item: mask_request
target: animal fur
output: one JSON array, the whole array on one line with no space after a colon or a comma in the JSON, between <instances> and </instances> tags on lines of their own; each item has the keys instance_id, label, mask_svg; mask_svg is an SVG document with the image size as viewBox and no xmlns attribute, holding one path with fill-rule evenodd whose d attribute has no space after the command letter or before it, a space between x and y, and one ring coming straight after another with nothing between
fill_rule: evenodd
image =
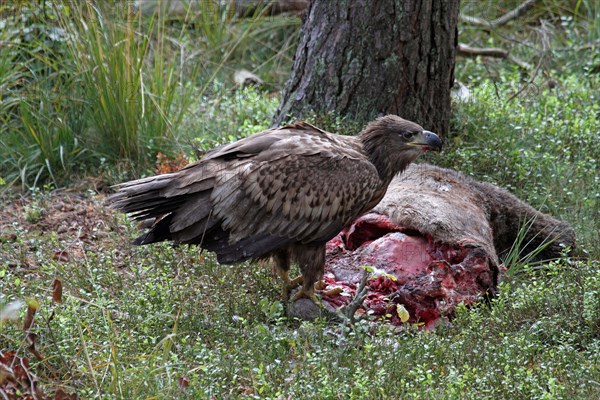
<instances>
[{"instance_id":1,"label":"animal fur","mask_svg":"<svg viewBox=\"0 0 600 400\"><path fill-rule=\"evenodd\" d=\"M534 259L543 260L557 258L566 247L574 248L576 244L575 232L567 222L561 221L539 211L519 199L506 190L492 184L476 181L456 171L426 164L410 165L405 172L392 181L386 195L372 211L389 216L394 223L432 237L438 242L482 248L497 267L499 263L499 257L512 249L521 229L526 229L521 245L520 253L525 256L540 247L544 248Z\"/></svg>"}]
</instances>

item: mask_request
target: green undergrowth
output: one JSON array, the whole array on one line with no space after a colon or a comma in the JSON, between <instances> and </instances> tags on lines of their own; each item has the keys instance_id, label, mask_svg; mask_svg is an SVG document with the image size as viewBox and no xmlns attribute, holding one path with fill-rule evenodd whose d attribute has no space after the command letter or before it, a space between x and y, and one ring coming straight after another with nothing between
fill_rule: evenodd
<instances>
[{"instance_id":1,"label":"green undergrowth","mask_svg":"<svg viewBox=\"0 0 600 400\"><path fill-rule=\"evenodd\" d=\"M185 141L185 149L192 154L195 152L199 155L203 152L223 144L232 142L269 128L272 116L275 112L279 103L279 97L263 89L253 87L239 88L228 91L222 83L215 82L210 94L198 98L191 110L182 123L182 130L187 133Z\"/></svg>"},{"instance_id":2,"label":"green undergrowth","mask_svg":"<svg viewBox=\"0 0 600 400\"><path fill-rule=\"evenodd\" d=\"M472 85L473 100L455 104L453 131L443 154L430 156L427 161L457 169L478 179L497 183L539 208L574 224L582 253L540 266L517 262L518 274L512 274L501 284L498 297L471 310L460 306L451 324L426 333L410 327L399 333L384 326L373 327L364 322L352 327L286 319L279 301L279 282L265 266L246 264L231 267L218 265L209 254L164 244L135 248L123 243L138 233L123 217L105 222L128 230L112 232L97 247L74 259L63 260L56 252L73 245L51 232L44 233L16 224L10 228L15 234L1 239L0 276L4 304L33 297L42 303L32 330L37 334L36 347L46 358L32 366L49 391L60 386L85 398L335 398L562 399L597 398L600 394L600 265L598 261L598 170L596 78L565 77L560 90L543 90L539 95L506 101L522 79L508 68L498 82L479 81ZM277 104L267 92L248 88L212 102L197 112L212 116L196 128L208 133L203 141L190 136L190 144L202 149L264 128L264 118ZM20 323L4 322L0 333L0 349L18 349L25 356L27 345ZM45 214L51 195L40 191L24 209L26 222L36 224ZM50 303L51 281L61 279L65 291L63 304Z\"/></svg>"},{"instance_id":3,"label":"green undergrowth","mask_svg":"<svg viewBox=\"0 0 600 400\"><path fill-rule=\"evenodd\" d=\"M490 303L470 310L460 306L452 324L427 333L409 327L400 334L387 327L359 323L351 328L319 322L310 323L286 319L278 299L279 283L264 266L246 264L233 267L218 265L209 255L200 256L195 248L173 248L166 244L135 248L122 244L121 236L114 234L103 251L88 251L77 261L54 260L56 250L65 246L54 236L19 230L17 239L0 244L0 251L7 259L0 267L4 303L35 297L41 304L32 329L37 335L37 350L47 358L32 366L49 389L58 385L85 398L318 398L345 398L556 399L597 398L600 393L600 265L596 262L575 261L567 258L548 265L543 271L529 270L501 284L499 296ZM20 324L4 322L1 328L0 349L20 349L27 356ZM50 281L60 278L64 288L63 304L50 303ZM25 270L21 257L27 257L34 270Z\"/></svg>"},{"instance_id":4,"label":"green undergrowth","mask_svg":"<svg viewBox=\"0 0 600 400\"><path fill-rule=\"evenodd\" d=\"M255 73L263 82L261 90L273 92L279 88L289 72L300 20L289 16L269 17L260 8L245 18L235 17L234 3L217 6L209 2L199 2L202 10L173 19L159 7L148 13L140 13L134 2L124 1L40 2L21 0L0 7L0 144L4 150L0 155L0 177L11 185L26 191L49 184L58 188L90 175L100 176L111 183L126 177L136 177L151 171L158 152L174 157L194 138L207 136L207 131L185 122L184 118L206 119L199 111L232 96L238 90L233 78L236 70L245 69ZM159 4L154 2L137 2L145 7ZM220 142L231 135L218 132ZM259 113L255 116L266 121L271 119Z\"/></svg>"},{"instance_id":5,"label":"green undergrowth","mask_svg":"<svg viewBox=\"0 0 600 400\"><path fill-rule=\"evenodd\" d=\"M350 328L321 321L311 323L287 319L279 302L279 281L263 266L247 264L232 267L218 265L210 255L165 244L134 248L123 242L134 237L137 231L121 216L107 223L128 228L126 232L112 232L101 246L71 260L62 260L55 253L70 246L53 233L29 230L17 224L10 229L16 233L0 243L0 278L3 304L35 297L41 304L32 331L37 334L36 347L45 361L32 361L32 367L49 392L60 386L85 398L265 398L363 399L368 398L462 399L586 399L600 396L600 265L598 261L598 173L596 78L565 77L560 90L543 90L539 95L507 101L522 79L509 69L494 83L483 80L472 85L473 101L455 105L453 132L443 153L426 160L501 185L538 208L573 223L581 246L590 260L566 257L542 267L517 264L518 272L501 283L498 297L471 310L460 306L451 324L426 333L410 327L399 333L384 326L373 327L364 322ZM212 115L197 128L208 134L200 140L190 136L190 147L206 148L266 127L263 117L277 104L271 95L261 90L247 89L208 104L197 112ZM4 322L0 330L1 349L16 349L33 360L20 323ZM39 193L24 210L26 222L36 223L44 214L50 194ZM60 278L65 289L63 304L51 304L51 281ZM182 123L198 123L194 118Z\"/></svg>"},{"instance_id":6,"label":"green undergrowth","mask_svg":"<svg viewBox=\"0 0 600 400\"><path fill-rule=\"evenodd\" d=\"M577 230L579 243L587 253L600 259L600 147L596 141L600 130L600 77L596 75L566 75L554 89L548 89L541 80L535 89L508 100L525 85L517 72L506 71L494 81L487 79L475 83L472 87L472 100L456 105L449 151L435 161L442 165L452 167L477 179L491 182L508 189L516 195L540 210L570 222Z\"/></svg>"}]
</instances>

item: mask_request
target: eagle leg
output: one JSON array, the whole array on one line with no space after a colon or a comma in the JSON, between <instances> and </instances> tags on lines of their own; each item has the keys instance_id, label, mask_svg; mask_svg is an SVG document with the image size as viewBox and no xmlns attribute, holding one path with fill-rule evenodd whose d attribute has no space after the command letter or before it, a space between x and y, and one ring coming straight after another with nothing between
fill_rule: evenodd
<instances>
[{"instance_id":1,"label":"eagle leg","mask_svg":"<svg viewBox=\"0 0 600 400\"><path fill-rule=\"evenodd\" d=\"M290 255L287 250L283 250L277 252L273 254L272 258L274 262L274 269L277 274L281 278L282 282L282 290L281 295L284 302L288 301L291 290L293 289L303 282L303 277L301 275L293 279L289 279L290 259Z\"/></svg>"},{"instance_id":2,"label":"eagle leg","mask_svg":"<svg viewBox=\"0 0 600 400\"><path fill-rule=\"evenodd\" d=\"M296 287L302 283L303 279L302 275L299 276L293 279L289 279L289 271L281 269L276 265L275 270L282 280L282 290L281 295L284 302L288 301L290 296L290 292Z\"/></svg>"},{"instance_id":3,"label":"eagle leg","mask_svg":"<svg viewBox=\"0 0 600 400\"><path fill-rule=\"evenodd\" d=\"M320 308L325 308L320 299L315 295L315 283L319 281L323 274L325 259L325 244L322 245L298 245L292 248L292 252L302 273L301 277L294 279L302 282L302 286L299 291L294 294L289 301L293 302L301 298L307 298Z\"/></svg>"}]
</instances>

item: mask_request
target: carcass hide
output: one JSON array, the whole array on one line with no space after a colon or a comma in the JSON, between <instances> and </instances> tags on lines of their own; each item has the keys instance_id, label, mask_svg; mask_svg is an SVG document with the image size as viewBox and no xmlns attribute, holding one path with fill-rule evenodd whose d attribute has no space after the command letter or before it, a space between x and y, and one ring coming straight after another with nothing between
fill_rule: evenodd
<instances>
[{"instance_id":1,"label":"carcass hide","mask_svg":"<svg viewBox=\"0 0 600 400\"><path fill-rule=\"evenodd\" d=\"M408 311L408 323L419 323L428 328L434 327L441 319L451 317L456 306L461 303L470 305L488 296L494 295L503 269L499 257L510 250L517 240L520 229L527 229L522 242L521 254L527 254L542 245L543 250L537 254L536 259L557 258L566 247L575 247L575 233L568 224L538 211L506 191L491 184L475 181L455 171L424 164L411 166L391 183L383 200L370 212L360 217L328 243L324 281L326 292L336 288L339 293L324 295L324 302L334 310L349 303L364 272L364 266L373 267L376 272L368 282L368 293L360 312L376 316L398 326L407 315L399 310ZM311 302L300 300L287 308L290 315L310 318L317 314Z\"/></svg>"}]
</instances>

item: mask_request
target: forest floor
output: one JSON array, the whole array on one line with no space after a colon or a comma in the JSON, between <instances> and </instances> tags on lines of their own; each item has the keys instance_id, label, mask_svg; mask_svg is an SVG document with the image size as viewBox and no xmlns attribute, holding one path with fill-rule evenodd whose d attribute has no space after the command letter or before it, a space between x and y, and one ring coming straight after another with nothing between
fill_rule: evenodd
<instances>
[{"instance_id":1,"label":"forest floor","mask_svg":"<svg viewBox=\"0 0 600 400\"><path fill-rule=\"evenodd\" d=\"M3 262L0 272L5 300L22 299L37 312L25 330L21 317L3 321L1 337L5 365L15 369L13 355L20 361L29 357L30 373L20 375L20 393L26 393L33 383L50 398L211 398L234 397L275 398L366 398L394 396L424 398L472 398L476 391L478 398L595 398L600 392L600 331L597 289L600 279L598 263L567 259L506 279L491 307L459 308L450 325L428 332L410 324L402 332L373 318L350 326L319 321L309 322L286 318L279 297L279 282L266 268L248 264L231 267L217 265L211 256L199 255L196 249L176 248L166 245L135 247L129 244L137 229L122 216L103 206L105 196L89 191L58 190L6 202L0 212L0 252ZM60 281L62 295L57 303L56 280ZM19 386L15 383L2 388L8 393Z\"/></svg>"},{"instance_id":2,"label":"forest floor","mask_svg":"<svg viewBox=\"0 0 600 400\"><path fill-rule=\"evenodd\" d=\"M165 154L193 159L206 150L267 128L279 103L279 93L290 70L301 21L292 17L230 21L228 14L221 15L224 24L210 18L192 29L168 25L163 55L168 65L152 62L133 72L116 48L126 43L135 49L141 38L156 38L165 26L150 20L140 35L131 35L137 20L128 14L116 24L64 24L64 38L55 21L89 20L97 9L78 10L58 2L19 2L13 29L0 30L6 46L0 46L0 81L8 83L0 107L2 150L0 160L0 398L71 399L243 399L600 399L600 104L597 2L577 1L576 11L558 2L536 2L538 7L503 28L490 30L461 23L460 41L478 46L504 47L531 66L488 57L458 57L454 75L467 87L467 97L453 100L450 132L446 135L444 152L423 160L505 188L537 209L569 223L577 233L577 249L552 262L532 264L518 255L500 260L510 267L493 299L471 307L459 306L448 322L430 331L409 322L401 330L372 315L350 326L321 319L311 322L287 317L280 299L280 281L264 266L248 263L233 266L219 265L211 254L164 243L138 247L130 245L140 229L124 216L105 208L106 186L153 173L152 162ZM240 89L229 80L237 68L249 68L268 84ZM143 162L135 168L119 156L127 132L123 120L137 133L151 133L132 142L131 154ZM338 133L357 132L350 120L333 116L319 127ZM497 14L501 6L470 2L463 5L469 15ZM201 71L182 75L176 64L187 48ZM132 72L143 82L145 101L130 101ZM94 76L98 65L108 65L117 75ZM166 115L147 107L161 103ZM40 20L49 25L35 36ZM182 107L171 108L181 94ZM183 82L169 80L178 74ZM112 132L122 136L110 141Z\"/></svg>"}]
</instances>

